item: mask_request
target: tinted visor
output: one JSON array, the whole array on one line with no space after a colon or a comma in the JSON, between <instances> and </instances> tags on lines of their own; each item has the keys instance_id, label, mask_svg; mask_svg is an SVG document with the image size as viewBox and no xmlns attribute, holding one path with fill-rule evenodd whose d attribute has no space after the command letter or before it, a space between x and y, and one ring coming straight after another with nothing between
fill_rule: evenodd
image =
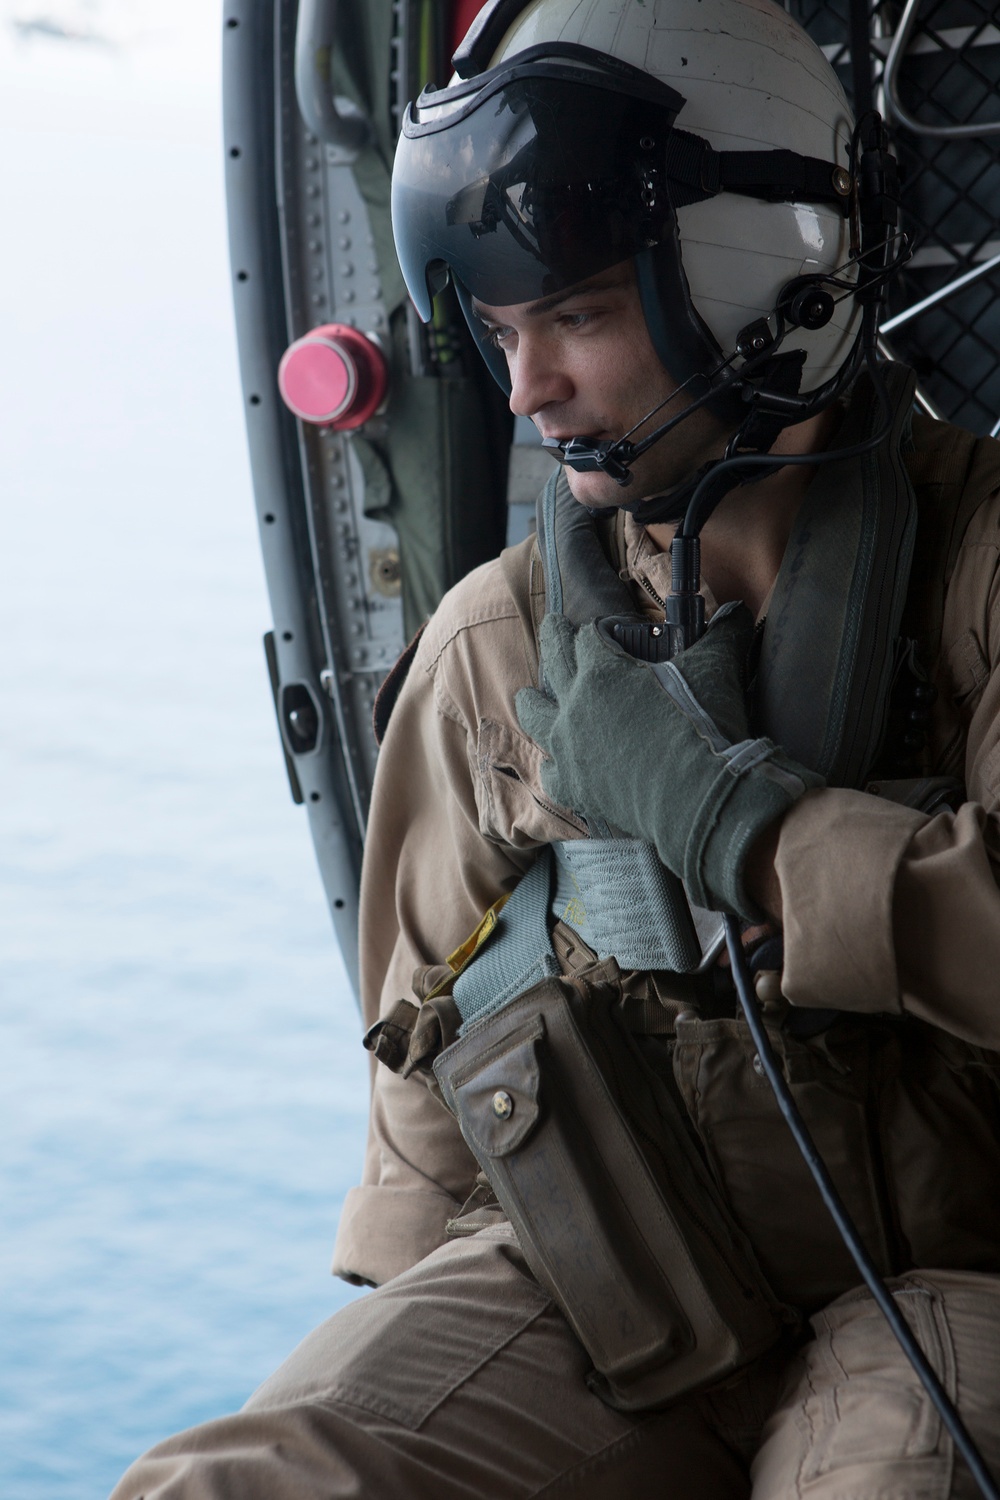
<instances>
[{"instance_id":1,"label":"tinted visor","mask_svg":"<svg viewBox=\"0 0 1000 1500\"><path fill-rule=\"evenodd\" d=\"M432 295L442 283L446 266L470 294L490 305L503 306L550 296L659 242L673 218L663 172L666 141L682 98L674 90L623 64L608 70L606 59L594 53L602 68L550 58L497 70L468 85L424 95L408 110L395 158L392 187L392 218L398 256L407 287L422 319L430 320Z\"/></svg>"}]
</instances>

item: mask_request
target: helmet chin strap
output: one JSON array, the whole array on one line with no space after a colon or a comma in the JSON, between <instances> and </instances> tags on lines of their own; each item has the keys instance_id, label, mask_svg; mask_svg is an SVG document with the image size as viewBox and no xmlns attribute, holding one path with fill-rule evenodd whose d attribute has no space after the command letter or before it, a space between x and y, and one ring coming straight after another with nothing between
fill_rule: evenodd
<instances>
[{"instance_id":1,"label":"helmet chin strap","mask_svg":"<svg viewBox=\"0 0 1000 1500\"><path fill-rule=\"evenodd\" d=\"M709 382L706 390L637 443L627 435L617 440L598 440L579 436L565 440L543 439L543 446L560 462L578 472L604 472L624 489L633 482L632 466L640 457L687 418L726 391L740 391L748 403L748 413L727 446L725 459L741 454L766 455L783 427L811 416L818 407L811 398L797 395L806 356L803 350L775 353L776 343L764 320L742 333L736 351L722 364L723 378ZM623 497L617 504L644 524L681 520L696 488L723 459L713 460L666 493L631 502ZM728 368L739 354L750 355L738 372ZM754 370L764 375L763 384L752 383ZM751 480L732 478L729 488ZM823 406L833 397L823 388ZM753 476L754 480L764 477L758 469Z\"/></svg>"},{"instance_id":2,"label":"helmet chin strap","mask_svg":"<svg viewBox=\"0 0 1000 1500\"><path fill-rule=\"evenodd\" d=\"M744 386L744 392L750 399L748 414L728 444L723 458L710 461L668 493L654 496L620 507L630 511L642 525L681 521L696 490L717 467L726 460L742 455L762 456L768 454L781 431L787 426L812 414L811 403L797 394L806 357L803 350L773 356L770 362L768 387L765 393L757 393L753 387ZM723 493L768 477L784 465L779 455L771 465L759 466L750 471L726 471Z\"/></svg>"}]
</instances>

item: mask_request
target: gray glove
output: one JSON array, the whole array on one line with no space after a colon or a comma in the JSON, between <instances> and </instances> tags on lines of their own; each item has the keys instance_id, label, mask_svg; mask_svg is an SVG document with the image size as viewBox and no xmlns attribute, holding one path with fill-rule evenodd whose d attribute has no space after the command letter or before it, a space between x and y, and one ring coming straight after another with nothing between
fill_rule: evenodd
<instances>
[{"instance_id":1,"label":"gray glove","mask_svg":"<svg viewBox=\"0 0 1000 1500\"><path fill-rule=\"evenodd\" d=\"M744 862L761 832L823 778L798 765L768 739L750 739L742 676L754 626L746 606L735 603L719 608L701 639L668 664L651 665L628 656L592 623L575 630L562 615L546 615L540 630L542 668L556 701L531 688L520 690L515 701L520 724L550 757L541 774L547 795L591 820L601 818L630 835L654 842L662 862L680 877L693 904L758 919L760 915L743 887Z\"/></svg>"}]
</instances>

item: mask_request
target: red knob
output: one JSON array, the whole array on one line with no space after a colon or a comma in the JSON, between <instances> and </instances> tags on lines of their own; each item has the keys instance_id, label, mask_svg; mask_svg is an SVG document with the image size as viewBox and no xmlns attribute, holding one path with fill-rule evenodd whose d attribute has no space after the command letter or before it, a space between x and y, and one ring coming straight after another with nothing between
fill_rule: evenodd
<instances>
[{"instance_id":1,"label":"red knob","mask_svg":"<svg viewBox=\"0 0 1000 1500\"><path fill-rule=\"evenodd\" d=\"M291 344L281 359L278 371L278 386L283 399L292 412L302 420L343 430L358 428L375 413L385 398L389 375L388 365L380 349L373 340L357 330L342 324L333 323L319 326Z\"/></svg>"}]
</instances>

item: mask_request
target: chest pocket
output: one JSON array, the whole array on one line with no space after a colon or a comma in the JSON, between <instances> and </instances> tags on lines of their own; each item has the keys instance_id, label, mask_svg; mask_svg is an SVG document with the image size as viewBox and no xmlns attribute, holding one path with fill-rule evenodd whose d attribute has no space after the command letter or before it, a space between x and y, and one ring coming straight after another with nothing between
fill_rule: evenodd
<instances>
[{"instance_id":1,"label":"chest pocket","mask_svg":"<svg viewBox=\"0 0 1000 1500\"><path fill-rule=\"evenodd\" d=\"M559 807L546 796L540 780L544 753L526 736L511 726L483 718L479 723L474 781L480 830L487 838L519 848L526 848L587 834L585 823L569 810Z\"/></svg>"}]
</instances>

